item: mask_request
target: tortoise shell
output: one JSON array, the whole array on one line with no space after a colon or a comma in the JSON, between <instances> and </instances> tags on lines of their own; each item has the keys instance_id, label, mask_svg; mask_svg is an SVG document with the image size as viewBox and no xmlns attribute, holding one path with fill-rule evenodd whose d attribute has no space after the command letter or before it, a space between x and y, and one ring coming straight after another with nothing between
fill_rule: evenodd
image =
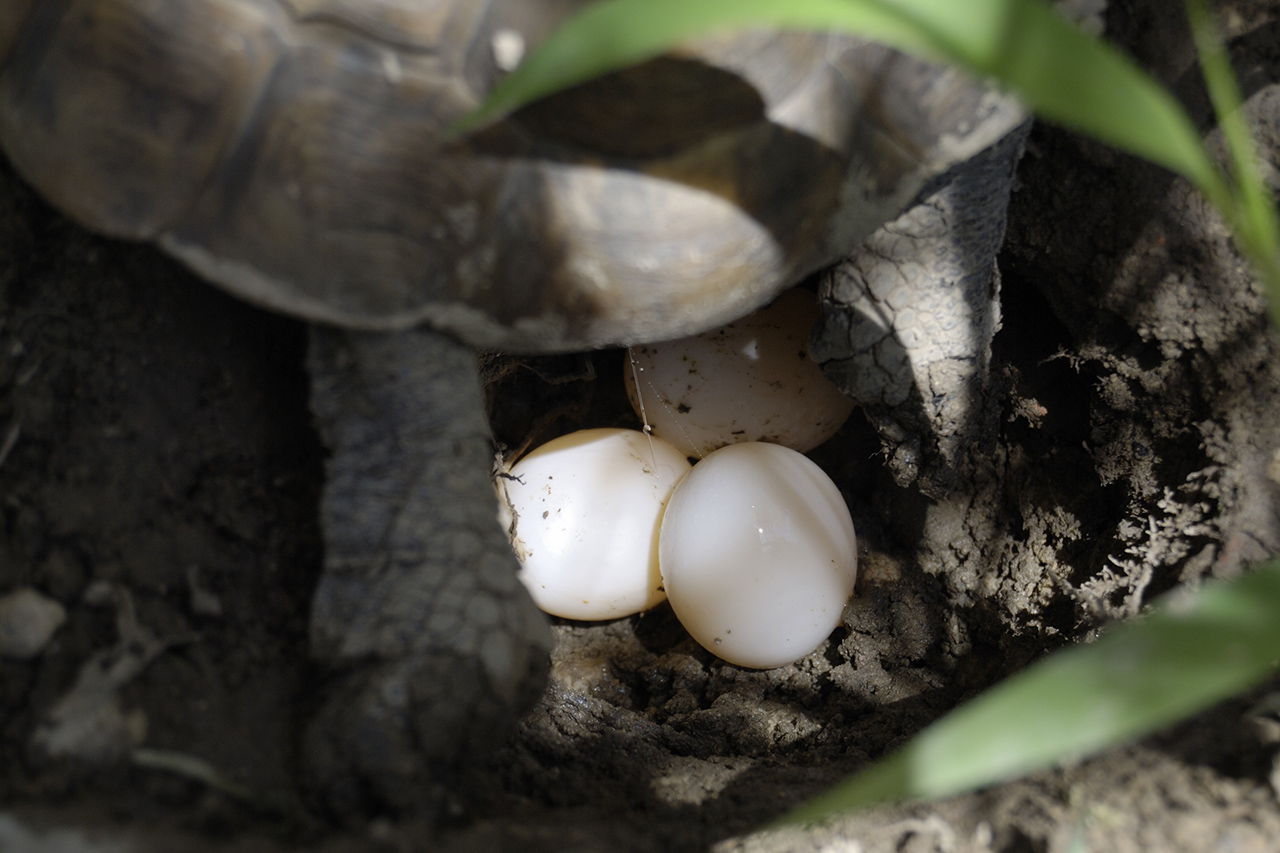
<instances>
[{"instance_id":1,"label":"tortoise shell","mask_svg":"<svg viewBox=\"0 0 1280 853\"><path fill-rule=\"evenodd\" d=\"M901 209L927 180L993 141L1017 121L1017 107L963 77L856 40L828 34L752 32L704 39L668 56L551 98L465 139L452 139L447 128L477 106L521 49L532 49L584 0L7 0L0 9L0 144L21 174L62 210L92 229L118 237L153 240L216 284L248 300L314 321L367 329L397 329L427 322L474 344L538 352L673 338L739 317L845 251Z\"/></svg>"}]
</instances>

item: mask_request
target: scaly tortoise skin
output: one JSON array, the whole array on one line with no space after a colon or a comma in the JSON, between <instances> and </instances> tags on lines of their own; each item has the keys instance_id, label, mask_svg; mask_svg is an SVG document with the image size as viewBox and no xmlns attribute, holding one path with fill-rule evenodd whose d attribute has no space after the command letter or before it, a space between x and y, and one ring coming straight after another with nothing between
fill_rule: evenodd
<instances>
[{"instance_id":1,"label":"scaly tortoise skin","mask_svg":"<svg viewBox=\"0 0 1280 853\"><path fill-rule=\"evenodd\" d=\"M573 350L678 337L735 319L842 255L903 210L926 184L1000 139L1022 120L1017 105L959 75L847 37L824 34L752 32L704 39L661 59L548 99L465 139L448 139L444 129L476 106L503 72L495 46L514 41L531 49L585 0L7 0L0 8L0 144L15 168L53 204L89 228L111 236L155 241L206 279L250 301L312 321L313 408L330 456L322 515L327 555L312 615L313 653L334 675L302 745L309 776L333 810L439 810L542 687L548 642L546 625L515 580L514 561L496 523L487 479L489 448L471 345L522 351Z\"/></svg>"}]
</instances>

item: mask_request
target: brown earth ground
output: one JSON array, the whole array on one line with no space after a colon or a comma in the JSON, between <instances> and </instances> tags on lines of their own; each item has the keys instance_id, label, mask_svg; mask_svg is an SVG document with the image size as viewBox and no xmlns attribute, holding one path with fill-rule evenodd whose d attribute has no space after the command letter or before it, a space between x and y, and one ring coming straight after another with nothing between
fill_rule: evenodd
<instances>
[{"instance_id":1,"label":"brown earth ground","mask_svg":"<svg viewBox=\"0 0 1280 853\"><path fill-rule=\"evenodd\" d=\"M27 585L64 604L68 620L34 660L0 659L0 850L513 851L1280 851L1280 775L1273 770L1280 719L1254 710L1280 679L1136 745L950 801L880 809L802 833L750 837L752 829L886 752L963 700L1043 654L1139 610L1161 592L1210 577L1237 577L1250 562L1280 550L1280 365L1259 292L1206 203L1163 172L1051 127L1036 127L1021 167L1002 264L1004 325L994 351L1005 419L997 448L970 468L966 487L937 503L896 487L881 466L876 439L857 417L813 457L837 480L852 508L862 543L860 591L829 644L792 666L760 673L720 663L691 642L667 608L604 625L560 622L551 688L494 763L494 795L477 816L440 829L389 820L336 828L305 806L295 777L297 736L315 681L306 656L306 614L321 555L315 518L323 456L307 410L306 328L222 296L152 249L94 238L53 213L7 170L0 173L0 593ZM495 436L508 446L586 425L634 424L620 389L621 353L607 352L522 366L492 384ZM1280 3L1235 2L1222 10L1274 187L1280 158ZM1177 91L1208 128L1208 114L1175 6L1138 0L1111 4L1108 32ZM118 756L105 735L99 761L52 759L36 743L91 656L93 667L128 669L74 720L84 744L101 731L127 731L153 752Z\"/></svg>"}]
</instances>

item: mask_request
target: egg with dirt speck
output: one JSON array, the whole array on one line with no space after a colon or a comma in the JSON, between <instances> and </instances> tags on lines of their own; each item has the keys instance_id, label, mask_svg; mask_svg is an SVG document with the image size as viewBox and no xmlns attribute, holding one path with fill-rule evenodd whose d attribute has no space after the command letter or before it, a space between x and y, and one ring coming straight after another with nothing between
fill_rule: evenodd
<instances>
[{"instance_id":1,"label":"egg with dirt speck","mask_svg":"<svg viewBox=\"0 0 1280 853\"><path fill-rule=\"evenodd\" d=\"M624 617L654 606L665 599L658 564L658 536L663 509L677 482L691 469L686 457L666 442L630 429L589 429L562 436L532 451L499 478L500 514L522 566L518 575L540 608L556 616L580 620L603 620Z\"/></svg>"},{"instance_id":2,"label":"egg with dirt speck","mask_svg":"<svg viewBox=\"0 0 1280 853\"><path fill-rule=\"evenodd\" d=\"M853 405L808 356L808 334L818 314L815 297L803 289L790 290L764 309L718 329L682 339L632 347L623 372L632 406L653 432L689 456L699 458L724 445L749 441L767 441L805 452L821 444L837 432L852 412Z\"/></svg>"}]
</instances>

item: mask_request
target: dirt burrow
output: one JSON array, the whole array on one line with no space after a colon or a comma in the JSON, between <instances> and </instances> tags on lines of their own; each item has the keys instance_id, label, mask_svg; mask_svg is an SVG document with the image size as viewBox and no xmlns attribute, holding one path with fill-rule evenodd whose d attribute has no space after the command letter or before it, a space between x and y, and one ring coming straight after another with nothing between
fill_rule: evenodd
<instances>
[{"instance_id":1,"label":"dirt burrow","mask_svg":"<svg viewBox=\"0 0 1280 853\"><path fill-rule=\"evenodd\" d=\"M1079 838L1091 849L1271 850L1280 828L1271 764L1280 724L1251 710L1272 684L1147 741L1083 763L949 802L883 809L808 834L744 838L743 834L897 745L968 696L1046 652L1138 611L1162 591L1211 577L1232 577L1279 546L1280 424L1276 347L1259 295L1220 221L1199 197L1163 172L1051 127L1036 127L1021 166L1002 263L1004 326L994 346L1002 425L997 445L967 468L965 486L934 502L893 485L869 427L857 418L814 456L844 490L862 543L860 591L828 644L793 666L757 673L718 662L685 635L668 608L605 625L560 622L550 690L494 764L494 796L475 819L442 830L387 820L336 829L304 805L295 782L297 736L315 681L306 659L306 613L320 558L315 516L323 455L307 411L303 326L224 298L151 249L96 239L59 218L5 170L0 190L0 593L27 585L65 606L67 620L38 658L0 661L0 841L31 846L55 825L132 842L135 849L369 850L1067 850ZM634 422L620 390L621 353L600 353L493 372L494 434L511 447L573 428ZM1276 186L1280 145L1280 3L1251 1L1226 9L1238 67ZM1190 70L1189 41L1163 3L1112 3L1109 31L1176 89L1208 129L1208 108ZM138 669L59 735L99 745L99 762L52 758L32 745L91 656ZM207 761L230 788L127 760L131 744Z\"/></svg>"}]
</instances>

